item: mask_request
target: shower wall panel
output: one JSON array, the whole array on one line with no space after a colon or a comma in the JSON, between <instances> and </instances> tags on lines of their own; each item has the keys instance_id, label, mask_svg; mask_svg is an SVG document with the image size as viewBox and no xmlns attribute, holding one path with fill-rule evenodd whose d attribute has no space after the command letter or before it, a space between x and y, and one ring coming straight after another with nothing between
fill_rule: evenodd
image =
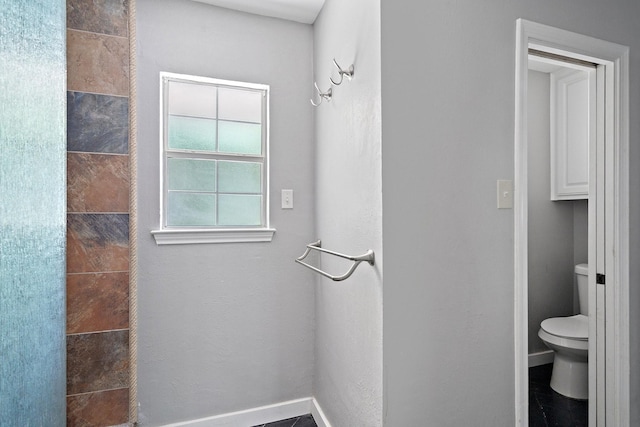
<instances>
[{"instance_id":1,"label":"shower wall panel","mask_svg":"<svg viewBox=\"0 0 640 427\"><path fill-rule=\"evenodd\" d=\"M4 426L65 426L65 421L65 121L65 1L28 1L0 0L0 135L0 423Z\"/></svg>"}]
</instances>

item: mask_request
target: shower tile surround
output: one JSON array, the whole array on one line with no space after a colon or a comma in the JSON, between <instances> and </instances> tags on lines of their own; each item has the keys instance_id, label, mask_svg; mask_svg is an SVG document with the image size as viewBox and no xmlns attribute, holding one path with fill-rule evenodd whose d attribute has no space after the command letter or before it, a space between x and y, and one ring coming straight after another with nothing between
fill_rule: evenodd
<instances>
[{"instance_id":1,"label":"shower tile surround","mask_svg":"<svg viewBox=\"0 0 640 427\"><path fill-rule=\"evenodd\" d=\"M112 329L122 330L128 328L128 298L129 276L128 272L111 272L109 273L99 273L71 274L67 279L67 333L72 334L81 333L86 330L101 331ZM109 313L109 316L104 316L104 313Z\"/></svg>"},{"instance_id":2,"label":"shower tile surround","mask_svg":"<svg viewBox=\"0 0 640 427\"><path fill-rule=\"evenodd\" d=\"M129 416L129 178L129 104L128 93L129 79L128 0L67 0L67 306L67 426L111 426L127 423Z\"/></svg>"},{"instance_id":3,"label":"shower tile surround","mask_svg":"<svg viewBox=\"0 0 640 427\"><path fill-rule=\"evenodd\" d=\"M75 421L67 423L69 425L86 425L97 426L102 425L113 426L121 423L123 413L128 413L129 397L128 389L119 389L106 391L99 393L88 393L71 396L67 398L67 419Z\"/></svg>"},{"instance_id":4,"label":"shower tile surround","mask_svg":"<svg viewBox=\"0 0 640 427\"><path fill-rule=\"evenodd\" d=\"M69 91L67 95L68 135L68 151L122 154L128 154L128 98L122 97ZM91 126L85 125L91 122Z\"/></svg>"},{"instance_id":5,"label":"shower tile surround","mask_svg":"<svg viewBox=\"0 0 640 427\"><path fill-rule=\"evenodd\" d=\"M129 194L125 190L129 185L129 171L128 156L118 156L87 153L69 153L66 158L69 171L67 178L67 203L69 212L126 212L129 204Z\"/></svg>"}]
</instances>

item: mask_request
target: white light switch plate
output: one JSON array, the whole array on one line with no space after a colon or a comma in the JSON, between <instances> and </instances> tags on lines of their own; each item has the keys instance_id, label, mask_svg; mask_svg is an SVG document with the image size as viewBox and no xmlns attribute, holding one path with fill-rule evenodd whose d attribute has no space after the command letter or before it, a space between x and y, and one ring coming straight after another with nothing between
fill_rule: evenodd
<instances>
[{"instance_id":1,"label":"white light switch plate","mask_svg":"<svg viewBox=\"0 0 640 427\"><path fill-rule=\"evenodd\" d=\"M284 209L293 209L293 190L291 189L283 189L281 192L281 208Z\"/></svg>"},{"instance_id":2,"label":"white light switch plate","mask_svg":"<svg viewBox=\"0 0 640 427\"><path fill-rule=\"evenodd\" d=\"M513 209L513 182L510 180L497 180L497 205L498 209Z\"/></svg>"}]
</instances>

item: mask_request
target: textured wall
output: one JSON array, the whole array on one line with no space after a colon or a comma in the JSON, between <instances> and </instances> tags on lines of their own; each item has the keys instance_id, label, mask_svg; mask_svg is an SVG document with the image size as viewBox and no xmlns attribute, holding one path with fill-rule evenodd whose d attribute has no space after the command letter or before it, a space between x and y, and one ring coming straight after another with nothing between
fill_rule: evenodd
<instances>
[{"instance_id":1,"label":"textured wall","mask_svg":"<svg viewBox=\"0 0 640 427\"><path fill-rule=\"evenodd\" d=\"M1 0L0 5L0 126L0 424L9 427L60 427L65 425L64 289L65 227L65 125L64 121L65 87L64 2L16 2L12 0Z\"/></svg>"},{"instance_id":2,"label":"textured wall","mask_svg":"<svg viewBox=\"0 0 640 427\"><path fill-rule=\"evenodd\" d=\"M128 105L129 67L128 0L67 0L67 37L68 83L67 102L67 214L67 422L68 426L109 426L127 422L129 415L129 355L128 351L129 327L128 297L129 287L129 110Z\"/></svg>"},{"instance_id":3,"label":"textured wall","mask_svg":"<svg viewBox=\"0 0 640 427\"><path fill-rule=\"evenodd\" d=\"M195 419L310 396L312 392L314 350L313 333L313 273L293 262L314 238L313 129L313 111L308 99L312 88L312 28L307 25L242 13L184 0L139 0L137 4L138 170L138 250L139 259L138 294L138 391L141 421L151 426L177 421ZM201 244L157 246L149 231L159 228L159 71L174 72L270 85L271 222L277 230L272 243ZM294 189L294 210L280 210L280 191L283 187Z\"/></svg>"},{"instance_id":4,"label":"textured wall","mask_svg":"<svg viewBox=\"0 0 640 427\"><path fill-rule=\"evenodd\" d=\"M353 1L327 0L314 28L315 79L322 91L330 87L329 77L338 78L333 58L344 68L354 63L355 71L354 79L332 89L334 96L330 103L324 103L316 109L316 177L317 235L325 248L349 254L361 254L370 248L375 251L376 265L361 264L347 281L336 283L318 276L316 288L316 357L314 394L333 426L382 426L382 209L380 47L380 5L378 0L359 0ZM342 273L348 264L336 257L321 256L322 268L335 274Z\"/></svg>"},{"instance_id":5,"label":"textured wall","mask_svg":"<svg viewBox=\"0 0 640 427\"><path fill-rule=\"evenodd\" d=\"M496 180L514 178L515 21L519 17L632 47L631 52L638 50L640 38L640 3L627 0L602 1L598 0L485 1L419 2L408 0L382 0L383 195L385 267L384 308L385 424L390 426L421 425L426 418L432 426L506 426L514 423L514 311L513 210L496 210ZM637 260L640 256L640 230L632 225L640 223L640 121L630 120L630 306L631 402L638 402L640 298L636 285L640 280ZM630 118L638 117L640 104L640 56L630 55ZM640 424L638 409L633 407L632 425Z\"/></svg>"}]
</instances>

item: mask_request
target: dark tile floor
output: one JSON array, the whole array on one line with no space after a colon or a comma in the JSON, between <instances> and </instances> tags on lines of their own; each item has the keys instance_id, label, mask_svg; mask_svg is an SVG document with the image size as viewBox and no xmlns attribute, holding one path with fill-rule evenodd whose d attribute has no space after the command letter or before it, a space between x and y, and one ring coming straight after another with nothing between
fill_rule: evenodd
<instances>
[{"instance_id":1,"label":"dark tile floor","mask_svg":"<svg viewBox=\"0 0 640 427\"><path fill-rule=\"evenodd\" d=\"M549 384L552 371L552 364L529 368L529 427L588 427L588 402L565 397L552 390ZM307 415L260 425L253 427L318 427L312 416Z\"/></svg>"},{"instance_id":2,"label":"dark tile floor","mask_svg":"<svg viewBox=\"0 0 640 427\"><path fill-rule=\"evenodd\" d=\"M552 390L549 384L552 371L552 364L549 364L536 367L529 368L529 427L588 427L588 401L577 400L565 397Z\"/></svg>"},{"instance_id":3,"label":"dark tile floor","mask_svg":"<svg viewBox=\"0 0 640 427\"><path fill-rule=\"evenodd\" d=\"M317 426L311 414L306 415L302 416L288 419L260 425L253 427L317 427Z\"/></svg>"}]
</instances>

